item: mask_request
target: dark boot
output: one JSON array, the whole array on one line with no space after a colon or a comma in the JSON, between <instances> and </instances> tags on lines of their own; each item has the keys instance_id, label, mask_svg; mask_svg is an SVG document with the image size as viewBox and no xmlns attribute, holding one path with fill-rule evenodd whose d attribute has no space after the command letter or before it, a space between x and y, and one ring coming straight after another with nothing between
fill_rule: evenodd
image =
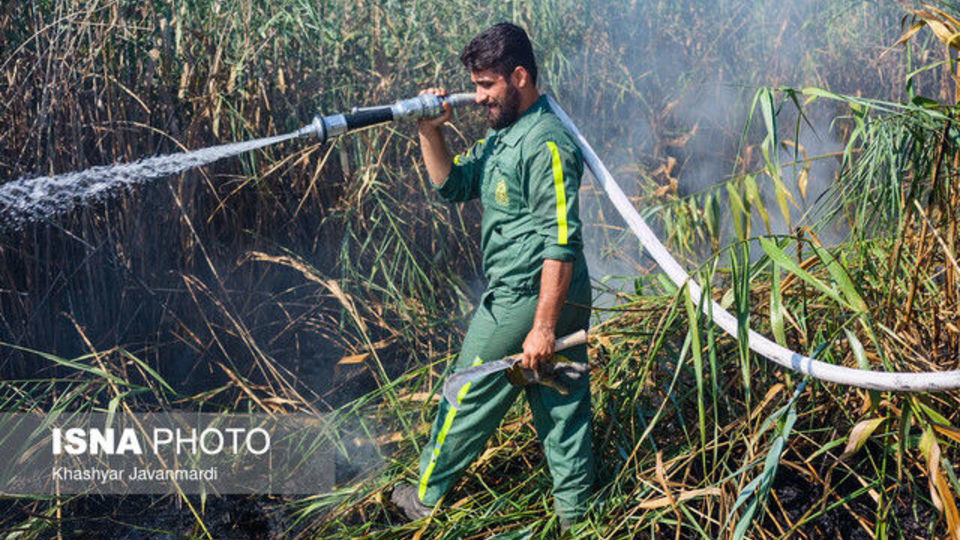
<instances>
[{"instance_id":1,"label":"dark boot","mask_svg":"<svg viewBox=\"0 0 960 540\"><path fill-rule=\"evenodd\" d=\"M429 516L432 512L432 508L428 507L419 499L416 487L406 483L401 483L394 487L391 497L391 502L398 507L406 518L410 521L414 521Z\"/></svg>"}]
</instances>

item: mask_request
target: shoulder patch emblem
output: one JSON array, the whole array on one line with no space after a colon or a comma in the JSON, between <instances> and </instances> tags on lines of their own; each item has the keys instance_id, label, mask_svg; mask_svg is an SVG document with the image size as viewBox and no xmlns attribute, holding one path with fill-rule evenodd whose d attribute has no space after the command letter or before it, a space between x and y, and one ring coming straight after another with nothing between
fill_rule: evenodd
<instances>
[{"instance_id":1,"label":"shoulder patch emblem","mask_svg":"<svg viewBox=\"0 0 960 540\"><path fill-rule=\"evenodd\" d=\"M502 206L509 206L510 200L508 190L505 179L500 179L496 186L495 191L495 199L496 203Z\"/></svg>"}]
</instances>

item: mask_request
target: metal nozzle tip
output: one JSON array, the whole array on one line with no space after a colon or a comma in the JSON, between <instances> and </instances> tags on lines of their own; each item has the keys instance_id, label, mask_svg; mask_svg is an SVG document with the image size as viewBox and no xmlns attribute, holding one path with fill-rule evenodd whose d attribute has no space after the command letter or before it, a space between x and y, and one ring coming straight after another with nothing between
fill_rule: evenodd
<instances>
[{"instance_id":1,"label":"metal nozzle tip","mask_svg":"<svg viewBox=\"0 0 960 540\"><path fill-rule=\"evenodd\" d=\"M309 124L300 128L297 132L297 137L305 137L316 136L322 139L325 139L325 126L322 117L318 115L314 117L313 121Z\"/></svg>"}]
</instances>

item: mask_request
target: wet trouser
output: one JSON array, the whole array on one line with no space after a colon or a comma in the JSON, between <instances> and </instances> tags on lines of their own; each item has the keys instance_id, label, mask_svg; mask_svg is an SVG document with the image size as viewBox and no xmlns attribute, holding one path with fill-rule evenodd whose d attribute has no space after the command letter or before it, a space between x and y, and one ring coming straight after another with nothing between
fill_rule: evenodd
<instances>
[{"instance_id":1,"label":"wet trouser","mask_svg":"<svg viewBox=\"0 0 960 540\"><path fill-rule=\"evenodd\" d=\"M423 451L420 462L419 497L426 505L433 506L457 479L464 469L480 455L488 439L520 392L524 390L533 415L533 422L543 447L552 477L555 507L560 517L576 522L585 512L594 479L594 462L592 443L589 376L575 381L561 377L561 382L569 388L569 394L563 395L551 388L536 384L520 387L512 386L502 373L488 376L461 389L459 407L453 407L445 399L441 399L429 442ZM472 319L453 372L521 352L524 339L532 327L538 295L524 295L497 289L485 292ZM588 327L590 298L589 284L572 284L556 330L557 338ZM558 353L568 361L587 362L586 345L581 345Z\"/></svg>"}]
</instances>

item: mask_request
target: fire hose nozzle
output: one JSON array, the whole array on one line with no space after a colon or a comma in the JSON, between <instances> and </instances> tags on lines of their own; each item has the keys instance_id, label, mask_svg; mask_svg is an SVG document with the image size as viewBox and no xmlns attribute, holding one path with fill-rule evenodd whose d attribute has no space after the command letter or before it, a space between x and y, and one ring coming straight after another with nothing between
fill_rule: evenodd
<instances>
[{"instance_id":1,"label":"fire hose nozzle","mask_svg":"<svg viewBox=\"0 0 960 540\"><path fill-rule=\"evenodd\" d=\"M322 141L326 139L325 127L322 115L316 115L311 123L299 129L297 132L297 137L304 137L315 136Z\"/></svg>"},{"instance_id":2,"label":"fire hose nozzle","mask_svg":"<svg viewBox=\"0 0 960 540\"><path fill-rule=\"evenodd\" d=\"M432 94L423 94L416 97L399 101L390 106L395 120L416 120L436 117L443 114L443 103L447 102L453 107L460 107L475 103L474 93L456 93L443 97L439 97Z\"/></svg>"},{"instance_id":3,"label":"fire hose nozzle","mask_svg":"<svg viewBox=\"0 0 960 540\"><path fill-rule=\"evenodd\" d=\"M475 103L475 96L471 93L457 93L442 97L426 94L398 101L391 105L371 107L354 108L351 113L326 116L316 115L312 122L296 131L299 137L315 136L322 142L354 130L391 121L414 120L437 117L443 114L443 103L447 102L453 107L461 107Z\"/></svg>"},{"instance_id":4,"label":"fire hose nozzle","mask_svg":"<svg viewBox=\"0 0 960 540\"><path fill-rule=\"evenodd\" d=\"M345 115L341 114L326 116L316 115L311 123L298 130L298 137L302 137L315 136L322 142L328 139L342 135L348 131L348 121Z\"/></svg>"}]
</instances>

